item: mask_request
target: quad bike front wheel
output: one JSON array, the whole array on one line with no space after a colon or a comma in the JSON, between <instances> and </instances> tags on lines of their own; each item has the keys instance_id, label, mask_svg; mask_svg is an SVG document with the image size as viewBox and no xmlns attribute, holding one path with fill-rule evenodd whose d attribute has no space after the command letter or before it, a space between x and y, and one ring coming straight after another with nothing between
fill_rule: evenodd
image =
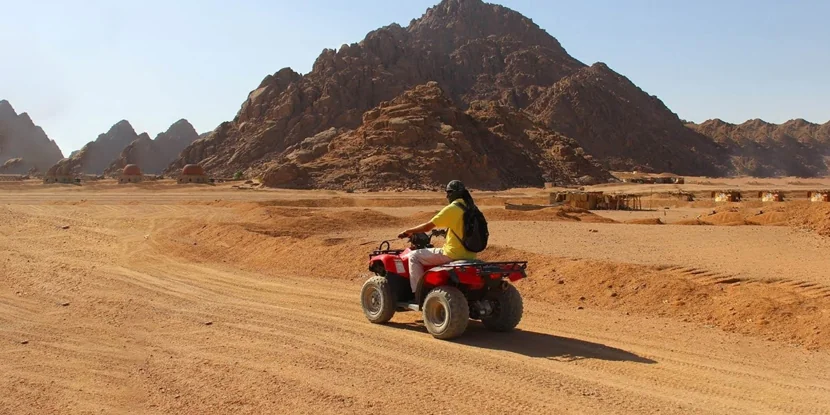
<instances>
[{"instance_id":1,"label":"quad bike front wheel","mask_svg":"<svg viewBox=\"0 0 830 415\"><path fill-rule=\"evenodd\" d=\"M424 323L428 331L436 338L444 340L451 339L459 336L464 333L469 322L469 308L467 300L461 291L454 287L450 286L442 286L434 289L426 296L423 306L423 313Z\"/></svg>"},{"instance_id":2,"label":"quad bike front wheel","mask_svg":"<svg viewBox=\"0 0 830 415\"><path fill-rule=\"evenodd\" d=\"M382 324L388 322L394 316L396 309L396 301L391 287L388 280L384 277L376 276L367 280L363 285L361 292L361 303L363 311L369 321L376 324Z\"/></svg>"},{"instance_id":3,"label":"quad bike front wheel","mask_svg":"<svg viewBox=\"0 0 830 415\"><path fill-rule=\"evenodd\" d=\"M518 290L512 284L507 284L505 289L492 292L487 296L494 308L492 314L482 319L482 322L487 329L498 332L505 332L513 330L521 320L523 313L523 300Z\"/></svg>"}]
</instances>

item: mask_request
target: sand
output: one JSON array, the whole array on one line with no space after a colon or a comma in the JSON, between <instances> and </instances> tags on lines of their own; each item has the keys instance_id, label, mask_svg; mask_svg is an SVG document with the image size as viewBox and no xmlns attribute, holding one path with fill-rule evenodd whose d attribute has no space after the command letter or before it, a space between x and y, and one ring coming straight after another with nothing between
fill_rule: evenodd
<instances>
[{"instance_id":1,"label":"sand","mask_svg":"<svg viewBox=\"0 0 830 415\"><path fill-rule=\"evenodd\" d=\"M517 284L525 298L526 314L516 333L492 334L475 323L459 341L443 342L428 336L417 314L399 312L388 327L368 324L359 307L358 290L366 275L366 253L401 229L429 218L440 198L432 193L346 194L342 193L236 190L227 185L204 187L155 183L150 186L44 186L28 183L0 187L0 345L0 413L306 413L310 414L343 413L821 413L830 407L830 244L818 233L824 210L810 206L797 225L780 227L781 211L757 219L766 226L678 226L672 223L708 209L690 206L658 217L668 225L656 226L653 217L553 209L537 212L506 212L497 206L544 199L540 189L481 194L491 226L493 247L485 254L491 259L529 259L530 278Z\"/></svg>"}]
</instances>

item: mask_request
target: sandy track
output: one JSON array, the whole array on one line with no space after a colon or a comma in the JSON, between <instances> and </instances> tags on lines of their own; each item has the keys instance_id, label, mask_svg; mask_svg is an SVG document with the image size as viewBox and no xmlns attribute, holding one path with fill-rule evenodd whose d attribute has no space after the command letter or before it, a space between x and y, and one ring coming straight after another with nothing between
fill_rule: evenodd
<instances>
[{"instance_id":1,"label":"sandy track","mask_svg":"<svg viewBox=\"0 0 830 415\"><path fill-rule=\"evenodd\" d=\"M94 276L100 295L107 291L107 307L88 305L83 298L69 298L71 305L42 317L19 309L13 316L20 328L3 336L9 345L13 333L29 339L29 344L4 348L7 389L36 397L37 401L0 401L11 412L145 411L163 413L247 412L352 413L401 413L404 407L419 411L455 413L520 411L524 413L580 412L589 413L719 412L724 413L819 413L830 404L830 378L810 368L830 364L827 357L728 336L717 331L699 332L662 319L630 320L620 325L618 315L579 312L531 303L520 333L496 336L476 326L458 344L432 340L411 315L400 315L390 327L368 325L356 305L354 283L289 278L261 281L258 276L158 261L140 271L113 268ZM58 321L68 321L62 330L53 330Z\"/></svg>"},{"instance_id":2,"label":"sandy track","mask_svg":"<svg viewBox=\"0 0 830 415\"><path fill-rule=\"evenodd\" d=\"M361 314L357 296L360 280L311 278L303 275L282 275L278 269L263 273L246 272L211 259L189 260L171 253L163 229L195 219L225 221L237 215L232 209L199 206L13 206L0 209L0 272L0 391L0 413L415 413L830 413L830 355L746 337L667 318L629 315L611 311L585 310L528 300L525 319L516 333L496 335L474 325L460 342L440 342L427 335L414 314L399 314L389 326L370 325Z\"/></svg>"}]
</instances>

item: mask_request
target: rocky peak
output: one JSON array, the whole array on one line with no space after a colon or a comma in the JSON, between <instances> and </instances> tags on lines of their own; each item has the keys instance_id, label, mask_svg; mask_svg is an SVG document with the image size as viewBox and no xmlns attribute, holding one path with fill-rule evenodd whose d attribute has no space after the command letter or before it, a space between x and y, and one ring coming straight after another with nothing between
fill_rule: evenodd
<instances>
[{"instance_id":1,"label":"rocky peak","mask_svg":"<svg viewBox=\"0 0 830 415\"><path fill-rule=\"evenodd\" d=\"M125 137L129 137L131 142L137 135L134 129L130 123L126 120L121 120L112 126L106 133L98 137L101 138L113 140Z\"/></svg>"},{"instance_id":2,"label":"rocky peak","mask_svg":"<svg viewBox=\"0 0 830 415\"><path fill-rule=\"evenodd\" d=\"M187 119L180 119L171 125L165 132L161 133L153 140L145 133L140 135L125 147L109 165L103 173L110 175L118 174L127 164L136 164L146 173L160 174L179 154L186 146L199 139L199 135Z\"/></svg>"},{"instance_id":3,"label":"rocky peak","mask_svg":"<svg viewBox=\"0 0 830 415\"><path fill-rule=\"evenodd\" d=\"M69 158L60 161L49 169L50 174L58 173L63 174L102 174L112 161L117 158L124 148L139 137L129 122L124 119L115 124L105 133L99 135L95 140L88 143L80 150L71 154Z\"/></svg>"},{"instance_id":4,"label":"rocky peak","mask_svg":"<svg viewBox=\"0 0 830 415\"><path fill-rule=\"evenodd\" d=\"M819 125L820 124L813 123L806 120L802 118L796 118L798 119L794 119L786 121L782 126L792 126L796 128L811 127L818 127Z\"/></svg>"},{"instance_id":5,"label":"rocky peak","mask_svg":"<svg viewBox=\"0 0 830 415\"><path fill-rule=\"evenodd\" d=\"M700 124L691 123L691 125L696 125L702 128L712 128L731 127L735 127L735 124L729 123L719 118L715 118L713 119L707 120Z\"/></svg>"},{"instance_id":6,"label":"rocky peak","mask_svg":"<svg viewBox=\"0 0 830 415\"><path fill-rule=\"evenodd\" d=\"M25 124L30 127L35 127L35 125L28 113L24 112L17 117Z\"/></svg>"},{"instance_id":7,"label":"rocky peak","mask_svg":"<svg viewBox=\"0 0 830 415\"><path fill-rule=\"evenodd\" d=\"M743 126L753 128L759 128L772 126L773 124L767 122L759 118L755 118L747 121L740 125Z\"/></svg>"},{"instance_id":8,"label":"rocky peak","mask_svg":"<svg viewBox=\"0 0 830 415\"><path fill-rule=\"evenodd\" d=\"M167 131L161 133L156 137L156 141L160 142L169 141L184 141L188 144L198 138L198 134L190 122L185 119L180 119L170 126Z\"/></svg>"},{"instance_id":9,"label":"rocky peak","mask_svg":"<svg viewBox=\"0 0 830 415\"><path fill-rule=\"evenodd\" d=\"M39 170L44 170L63 157L56 143L50 139L42 129L34 123L29 114L24 112L18 115L10 103L5 100L0 100L0 163L4 163L10 160L16 160L4 166L4 171L8 173L25 173L32 169Z\"/></svg>"},{"instance_id":10,"label":"rocky peak","mask_svg":"<svg viewBox=\"0 0 830 415\"><path fill-rule=\"evenodd\" d=\"M267 86L274 86L280 89L284 90L288 85L301 79L302 75L294 71L290 68L283 68L272 75L267 75L261 82L258 88L263 88Z\"/></svg>"},{"instance_id":11,"label":"rocky peak","mask_svg":"<svg viewBox=\"0 0 830 415\"><path fill-rule=\"evenodd\" d=\"M17 117L17 113L12 106L7 100L0 100L0 119L9 119Z\"/></svg>"},{"instance_id":12,"label":"rocky peak","mask_svg":"<svg viewBox=\"0 0 830 415\"><path fill-rule=\"evenodd\" d=\"M719 126L735 126L735 124L724 121L722 119L718 118L713 119L706 122L710 122L714 125Z\"/></svg>"},{"instance_id":13,"label":"rocky peak","mask_svg":"<svg viewBox=\"0 0 830 415\"><path fill-rule=\"evenodd\" d=\"M427 10L421 18L413 21L407 30L420 37L439 41L449 39L453 40L457 43L473 39L486 38L490 36L503 37L508 36L527 45L537 45L564 52L558 41L529 19L517 12L503 6L486 3L480 0L444 0L439 4Z\"/></svg>"}]
</instances>

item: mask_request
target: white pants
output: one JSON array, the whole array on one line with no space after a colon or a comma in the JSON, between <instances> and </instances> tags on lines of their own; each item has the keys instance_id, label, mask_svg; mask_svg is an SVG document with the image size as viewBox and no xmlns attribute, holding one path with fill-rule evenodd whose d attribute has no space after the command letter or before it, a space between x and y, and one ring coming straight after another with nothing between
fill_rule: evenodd
<instances>
[{"instance_id":1,"label":"white pants","mask_svg":"<svg viewBox=\"0 0 830 415\"><path fill-rule=\"evenodd\" d=\"M409 253L409 263L410 283L413 294L416 290L419 282L423 277L425 273L424 267L431 267L441 265L452 262L452 259L443 254L442 248L429 248L425 249L415 250Z\"/></svg>"}]
</instances>

